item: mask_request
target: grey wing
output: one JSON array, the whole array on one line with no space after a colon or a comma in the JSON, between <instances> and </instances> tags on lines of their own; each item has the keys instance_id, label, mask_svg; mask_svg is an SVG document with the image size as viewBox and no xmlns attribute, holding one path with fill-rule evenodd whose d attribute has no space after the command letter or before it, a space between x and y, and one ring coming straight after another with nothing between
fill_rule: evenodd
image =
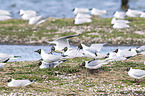
<instances>
[{"instance_id":1,"label":"grey wing","mask_svg":"<svg viewBox=\"0 0 145 96\"><path fill-rule=\"evenodd\" d=\"M89 47L92 49L97 50L95 51L100 51L103 45L107 44L108 43L105 43L101 44L93 44Z\"/></svg>"},{"instance_id":2,"label":"grey wing","mask_svg":"<svg viewBox=\"0 0 145 96\"><path fill-rule=\"evenodd\" d=\"M145 71L144 70L136 69L135 70L133 74L134 76L139 77L144 77L145 75Z\"/></svg>"},{"instance_id":3,"label":"grey wing","mask_svg":"<svg viewBox=\"0 0 145 96\"><path fill-rule=\"evenodd\" d=\"M73 35L61 37L58 39L57 40L61 39L65 39L77 36L79 36L79 34L74 34L76 35Z\"/></svg>"},{"instance_id":4,"label":"grey wing","mask_svg":"<svg viewBox=\"0 0 145 96\"><path fill-rule=\"evenodd\" d=\"M68 47L69 49L69 43L68 39L59 39L56 41L59 42L55 45L58 46L58 47L64 49L62 48Z\"/></svg>"},{"instance_id":5,"label":"grey wing","mask_svg":"<svg viewBox=\"0 0 145 96\"><path fill-rule=\"evenodd\" d=\"M91 67L96 66L99 64L104 62L104 60L95 60L91 62L87 65Z\"/></svg>"}]
</instances>

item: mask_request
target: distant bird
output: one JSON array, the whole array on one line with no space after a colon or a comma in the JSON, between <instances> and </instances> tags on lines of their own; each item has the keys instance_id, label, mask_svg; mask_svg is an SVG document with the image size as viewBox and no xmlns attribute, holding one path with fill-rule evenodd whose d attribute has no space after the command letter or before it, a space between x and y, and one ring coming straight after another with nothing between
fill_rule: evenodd
<instances>
[{"instance_id":1,"label":"distant bird","mask_svg":"<svg viewBox=\"0 0 145 96\"><path fill-rule=\"evenodd\" d=\"M21 80L9 79L8 82L10 83L7 84L9 88L10 87L23 87L33 83L34 81L31 82L31 81L27 79L25 80Z\"/></svg>"},{"instance_id":2,"label":"distant bird","mask_svg":"<svg viewBox=\"0 0 145 96\"><path fill-rule=\"evenodd\" d=\"M118 20L115 18L114 17L111 21L111 24L120 23L124 23L122 24L126 23L130 23L130 21L126 20Z\"/></svg>"},{"instance_id":3,"label":"distant bird","mask_svg":"<svg viewBox=\"0 0 145 96\"><path fill-rule=\"evenodd\" d=\"M3 21L8 20L13 18L9 16L1 16L0 14L0 21Z\"/></svg>"},{"instance_id":4,"label":"distant bird","mask_svg":"<svg viewBox=\"0 0 145 96\"><path fill-rule=\"evenodd\" d=\"M8 11L6 10L5 10L0 10L0 16L7 16L12 14Z\"/></svg>"},{"instance_id":5,"label":"distant bird","mask_svg":"<svg viewBox=\"0 0 145 96\"><path fill-rule=\"evenodd\" d=\"M106 56L99 53L97 53L101 50L102 46L106 44L107 43L102 43L104 44L93 44L89 47L83 44L79 45L78 47L79 49L83 49L83 51L86 57L93 58L98 58L103 56L104 57ZM99 56L98 57L98 55L99 55Z\"/></svg>"},{"instance_id":6,"label":"distant bird","mask_svg":"<svg viewBox=\"0 0 145 96\"><path fill-rule=\"evenodd\" d=\"M124 19L126 17L126 13L124 12L122 12L116 11L113 16L116 18Z\"/></svg>"},{"instance_id":7,"label":"distant bird","mask_svg":"<svg viewBox=\"0 0 145 96\"><path fill-rule=\"evenodd\" d=\"M91 11L87 8L74 8L73 11L74 14L83 13L84 14L85 13L89 13Z\"/></svg>"},{"instance_id":8,"label":"distant bird","mask_svg":"<svg viewBox=\"0 0 145 96\"><path fill-rule=\"evenodd\" d=\"M130 28L130 26L125 23L114 23L113 28L116 29L121 29L126 28Z\"/></svg>"},{"instance_id":9,"label":"distant bird","mask_svg":"<svg viewBox=\"0 0 145 96\"><path fill-rule=\"evenodd\" d=\"M128 72L128 74L131 78L140 79L144 77L145 77L145 70L137 69L132 69L132 66Z\"/></svg>"},{"instance_id":10,"label":"distant bird","mask_svg":"<svg viewBox=\"0 0 145 96\"><path fill-rule=\"evenodd\" d=\"M39 50L33 52L36 52L40 54L42 59L43 59L43 61L47 63L51 63L57 61L62 58L62 56L50 54L45 53L43 49L39 49Z\"/></svg>"},{"instance_id":11,"label":"distant bird","mask_svg":"<svg viewBox=\"0 0 145 96\"><path fill-rule=\"evenodd\" d=\"M91 18L91 15L87 14L78 13L75 17L75 19L86 19Z\"/></svg>"},{"instance_id":12,"label":"distant bird","mask_svg":"<svg viewBox=\"0 0 145 96\"><path fill-rule=\"evenodd\" d=\"M75 34L77 35L72 35L59 38L51 42L48 43L52 44L56 44L56 46L52 46L51 48L51 52L55 51L56 52L63 52L63 50L65 47L69 48L70 47L68 39L72 37L78 36L80 34Z\"/></svg>"},{"instance_id":13,"label":"distant bird","mask_svg":"<svg viewBox=\"0 0 145 96\"><path fill-rule=\"evenodd\" d=\"M140 16L143 12L138 10L134 10L128 9L128 11L126 13L127 16L130 17L140 17Z\"/></svg>"},{"instance_id":14,"label":"distant bird","mask_svg":"<svg viewBox=\"0 0 145 96\"><path fill-rule=\"evenodd\" d=\"M88 61L84 61L82 64L82 66L84 66L89 69L97 69L101 67L101 66L109 63L108 61L104 60L92 60Z\"/></svg>"},{"instance_id":15,"label":"distant bird","mask_svg":"<svg viewBox=\"0 0 145 96\"><path fill-rule=\"evenodd\" d=\"M91 15L95 15L99 16L103 15L107 13L107 10L101 10L93 8L92 7L91 14Z\"/></svg>"},{"instance_id":16,"label":"distant bird","mask_svg":"<svg viewBox=\"0 0 145 96\"><path fill-rule=\"evenodd\" d=\"M41 16L35 16L29 19L29 24L31 25L36 24L37 25L46 21L46 18L45 20L41 18L43 17Z\"/></svg>"},{"instance_id":17,"label":"distant bird","mask_svg":"<svg viewBox=\"0 0 145 96\"><path fill-rule=\"evenodd\" d=\"M4 61L1 63L0 64L0 68L3 68L6 63L8 62L9 58L8 59Z\"/></svg>"},{"instance_id":18,"label":"distant bird","mask_svg":"<svg viewBox=\"0 0 145 96\"><path fill-rule=\"evenodd\" d=\"M16 56L4 53L0 53L0 61L2 62L8 59L8 58L12 59L16 59L22 57L20 56Z\"/></svg>"},{"instance_id":19,"label":"distant bird","mask_svg":"<svg viewBox=\"0 0 145 96\"><path fill-rule=\"evenodd\" d=\"M37 15L37 12L33 10L26 10L20 9L20 11L18 13L21 15L27 14L35 16Z\"/></svg>"},{"instance_id":20,"label":"distant bird","mask_svg":"<svg viewBox=\"0 0 145 96\"><path fill-rule=\"evenodd\" d=\"M78 24L89 23L93 21L89 18L83 18L81 19L76 19L74 20L74 24Z\"/></svg>"}]
</instances>

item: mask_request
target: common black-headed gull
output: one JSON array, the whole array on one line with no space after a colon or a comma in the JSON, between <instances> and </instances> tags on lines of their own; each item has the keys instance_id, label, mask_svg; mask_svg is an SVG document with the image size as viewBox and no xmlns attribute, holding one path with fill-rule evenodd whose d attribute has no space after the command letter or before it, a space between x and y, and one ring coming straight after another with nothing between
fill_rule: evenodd
<instances>
[{"instance_id":1,"label":"common black-headed gull","mask_svg":"<svg viewBox=\"0 0 145 96\"><path fill-rule=\"evenodd\" d=\"M82 66L84 66L89 69L97 69L101 67L101 66L109 63L108 61L104 60L92 60L88 61L84 61L82 64Z\"/></svg>"},{"instance_id":2,"label":"common black-headed gull","mask_svg":"<svg viewBox=\"0 0 145 96\"><path fill-rule=\"evenodd\" d=\"M78 34L74 35L72 35L59 38L51 42L48 43L52 44L56 44L56 46L52 46L51 51L52 53L54 51L59 52L63 52L63 50L65 47L69 48L70 47L69 43L68 38L74 37L80 35Z\"/></svg>"},{"instance_id":3,"label":"common black-headed gull","mask_svg":"<svg viewBox=\"0 0 145 96\"><path fill-rule=\"evenodd\" d=\"M47 63L43 61L42 60L39 64L40 66L39 67L40 69L47 68L54 68L65 61L67 60L60 60L52 63Z\"/></svg>"},{"instance_id":4,"label":"common black-headed gull","mask_svg":"<svg viewBox=\"0 0 145 96\"><path fill-rule=\"evenodd\" d=\"M137 55L137 53L135 49L121 49L123 50L119 49L115 49L117 50L113 51L117 53L117 56L127 57L131 57Z\"/></svg>"},{"instance_id":5,"label":"common black-headed gull","mask_svg":"<svg viewBox=\"0 0 145 96\"><path fill-rule=\"evenodd\" d=\"M101 10L93 8L92 7L91 14L91 15L95 15L99 16L103 15L107 13L107 10Z\"/></svg>"},{"instance_id":6,"label":"common black-headed gull","mask_svg":"<svg viewBox=\"0 0 145 96\"><path fill-rule=\"evenodd\" d=\"M84 57L86 55L84 55L82 50L80 50L72 48L66 48L68 49L64 51L63 55L69 58L80 57Z\"/></svg>"},{"instance_id":7,"label":"common black-headed gull","mask_svg":"<svg viewBox=\"0 0 145 96\"><path fill-rule=\"evenodd\" d=\"M30 14L34 16L38 15L37 14L37 12L33 10L26 10L20 9L18 13L21 15L26 14Z\"/></svg>"},{"instance_id":8,"label":"common black-headed gull","mask_svg":"<svg viewBox=\"0 0 145 96\"><path fill-rule=\"evenodd\" d=\"M116 28L119 29L117 28L121 29L126 28L130 28L130 26L125 23L114 23L113 28L116 29Z\"/></svg>"},{"instance_id":9,"label":"common black-headed gull","mask_svg":"<svg viewBox=\"0 0 145 96\"><path fill-rule=\"evenodd\" d=\"M116 20L118 19L114 18L111 20L111 24L120 23L130 23L130 21L126 20L120 20L122 19Z\"/></svg>"},{"instance_id":10,"label":"common black-headed gull","mask_svg":"<svg viewBox=\"0 0 145 96\"><path fill-rule=\"evenodd\" d=\"M74 24L78 24L89 23L93 21L89 18L84 18L80 19L76 18L75 17Z\"/></svg>"},{"instance_id":11,"label":"common black-headed gull","mask_svg":"<svg viewBox=\"0 0 145 96\"><path fill-rule=\"evenodd\" d=\"M78 13L75 17L75 19L87 19L92 17L88 14L86 14Z\"/></svg>"},{"instance_id":12,"label":"common black-headed gull","mask_svg":"<svg viewBox=\"0 0 145 96\"><path fill-rule=\"evenodd\" d=\"M140 17L140 16L143 12L138 10L134 10L128 9L128 11L126 13L127 16L130 17Z\"/></svg>"},{"instance_id":13,"label":"common black-headed gull","mask_svg":"<svg viewBox=\"0 0 145 96\"><path fill-rule=\"evenodd\" d=\"M4 16L8 15L7 16L12 14L8 11L6 10L0 10L0 16Z\"/></svg>"},{"instance_id":14,"label":"common black-headed gull","mask_svg":"<svg viewBox=\"0 0 145 96\"><path fill-rule=\"evenodd\" d=\"M31 25L36 24L37 25L42 23L46 21L46 19L42 19L42 16L33 16L35 17L31 17L29 20L29 24Z\"/></svg>"},{"instance_id":15,"label":"common black-headed gull","mask_svg":"<svg viewBox=\"0 0 145 96\"><path fill-rule=\"evenodd\" d=\"M77 47L80 49L83 49L83 51L86 57L93 58L98 58L105 57L105 55L103 54L98 53L101 49L103 45L107 44L105 43L101 44L93 44L89 47L83 44L81 44Z\"/></svg>"},{"instance_id":16,"label":"common black-headed gull","mask_svg":"<svg viewBox=\"0 0 145 96\"><path fill-rule=\"evenodd\" d=\"M145 70L137 69L132 69L132 66L128 72L128 74L131 78L140 79L144 77L145 77Z\"/></svg>"},{"instance_id":17,"label":"common black-headed gull","mask_svg":"<svg viewBox=\"0 0 145 96\"><path fill-rule=\"evenodd\" d=\"M2 62L9 58L12 59L16 59L22 57L20 56L16 56L4 53L0 53L0 61L2 61Z\"/></svg>"},{"instance_id":18,"label":"common black-headed gull","mask_svg":"<svg viewBox=\"0 0 145 96\"><path fill-rule=\"evenodd\" d=\"M126 17L126 13L124 12L122 12L116 11L113 16L116 18L119 18L124 19Z\"/></svg>"},{"instance_id":19,"label":"common black-headed gull","mask_svg":"<svg viewBox=\"0 0 145 96\"><path fill-rule=\"evenodd\" d=\"M85 13L89 13L91 11L87 8L74 8L73 11L74 14L83 13L84 14Z\"/></svg>"},{"instance_id":20,"label":"common black-headed gull","mask_svg":"<svg viewBox=\"0 0 145 96\"><path fill-rule=\"evenodd\" d=\"M8 20L13 18L9 16L8 16L0 16L0 21L3 21Z\"/></svg>"},{"instance_id":21,"label":"common black-headed gull","mask_svg":"<svg viewBox=\"0 0 145 96\"><path fill-rule=\"evenodd\" d=\"M56 61L60 59L62 56L50 54L45 53L43 49L38 49L40 50L34 51L40 54L42 59L43 59L43 61L47 63L51 63Z\"/></svg>"},{"instance_id":22,"label":"common black-headed gull","mask_svg":"<svg viewBox=\"0 0 145 96\"><path fill-rule=\"evenodd\" d=\"M10 83L6 84L9 86L7 87L23 87L28 85L34 82L33 80L31 83L31 81L27 79L25 80L21 80L9 79L8 82Z\"/></svg>"}]
</instances>

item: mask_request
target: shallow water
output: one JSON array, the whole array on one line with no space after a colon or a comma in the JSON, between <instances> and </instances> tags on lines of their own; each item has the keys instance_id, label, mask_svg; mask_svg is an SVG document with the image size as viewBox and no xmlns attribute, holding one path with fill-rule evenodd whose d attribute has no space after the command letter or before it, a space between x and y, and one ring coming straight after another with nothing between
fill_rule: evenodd
<instances>
[{"instance_id":1,"label":"shallow water","mask_svg":"<svg viewBox=\"0 0 145 96\"><path fill-rule=\"evenodd\" d=\"M13 18L20 18L19 14L18 16L18 12L20 9L24 9L28 10L28 9L37 11L39 15L42 15L44 17L51 17L64 18L69 18L74 17L74 15L72 11L75 7L82 8L91 8L104 9L108 10L108 13L102 17L112 17L113 13L118 10L120 10L120 8L121 0L89 0L0 0L0 9L4 9L9 11L12 12L13 16ZM129 5L131 9L142 10L140 11L145 11L145 1L143 0L129 0Z\"/></svg>"},{"instance_id":2,"label":"shallow water","mask_svg":"<svg viewBox=\"0 0 145 96\"><path fill-rule=\"evenodd\" d=\"M22 56L21 57L20 59L10 60L11 61L36 61L42 58L40 56L38 53L34 52L35 51L39 49L43 49L45 52L49 53L51 48L51 46L40 46L24 45L0 45L0 53L5 53L14 55L18 56ZM107 54L109 52L113 51L118 48L122 49L131 48L138 47L136 46L106 46L102 47L102 48L100 52L101 53ZM72 46L72 48L77 48L77 46ZM61 54L56 54L59 55Z\"/></svg>"}]
</instances>

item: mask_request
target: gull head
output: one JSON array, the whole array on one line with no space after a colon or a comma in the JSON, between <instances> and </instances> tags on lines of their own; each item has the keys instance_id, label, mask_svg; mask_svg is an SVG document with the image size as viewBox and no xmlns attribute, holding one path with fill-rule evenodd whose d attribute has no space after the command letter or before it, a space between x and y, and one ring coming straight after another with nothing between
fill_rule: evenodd
<instances>
[{"instance_id":1,"label":"gull head","mask_svg":"<svg viewBox=\"0 0 145 96\"><path fill-rule=\"evenodd\" d=\"M80 66L85 66L86 62L85 61L81 63Z\"/></svg>"},{"instance_id":2,"label":"gull head","mask_svg":"<svg viewBox=\"0 0 145 96\"><path fill-rule=\"evenodd\" d=\"M125 71L128 71L133 68L131 67L127 68L126 67Z\"/></svg>"},{"instance_id":3,"label":"gull head","mask_svg":"<svg viewBox=\"0 0 145 96\"><path fill-rule=\"evenodd\" d=\"M118 53L119 49L117 49L113 52Z\"/></svg>"},{"instance_id":4,"label":"gull head","mask_svg":"<svg viewBox=\"0 0 145 96\"><path fill-rule=\"evenodd\" d=\"M66 47L62 50L65 52L69 49Z\"/></svg>"},{"instance_id":5,"label":"gull head","mask_svg":"<svg viewBox=\"0 0 145 96\"><path fill-rule=\"evenodd\" d=\"M38 53L41 54L41 49L37 49L39 50L33 51Z\"/></svg>"},{"instance_id":6,"label":"gull head","mask_svg":"<svg viewBox=\"0 0 145 96\"><path fill-rule=\"evenodd\" d=\"M8 82L11 82L12 80L13 79L8 79L7 83Z\"/></svg>"},{"instance_id":7,"label":"gull head","mask_svg":"<svg viewBox=\"0 0 145 96\"><path fill-rule=\"evenodd\" d=\"M80 43L78 46L79 51L81 49L83 49L82 45Z\"/></svg>"},{"instance_id":8,"label":"gull head","mask_svg":"<svg viewBox=\"0 0 145 96\"><path fill-rule=\"evenodd\" d=\"M50 51L51 55L54 51L55 53L55 47L53 45L51 48L51 53Z\"/></svg>"}]
</instances>

